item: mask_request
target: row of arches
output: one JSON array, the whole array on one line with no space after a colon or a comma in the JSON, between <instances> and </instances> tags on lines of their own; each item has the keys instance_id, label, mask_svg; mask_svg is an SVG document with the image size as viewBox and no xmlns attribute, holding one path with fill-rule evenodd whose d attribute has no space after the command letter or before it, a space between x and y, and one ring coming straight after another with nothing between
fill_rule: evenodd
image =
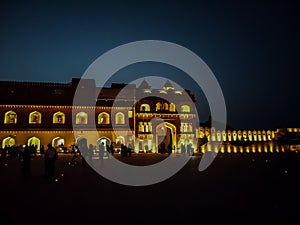
<instances>
[{"instance_id":1,"label":"row of arches","mask_svg":"<svg viewBox=\"0 0 300 225\"><path fill-rule=\"evenodd\" d=\"M166 103L157 102L155 106L155 111L163 111L176 112L176 107L174 103L171 103L169 104L165 102ZM140 107L140 111L146 112L148 111L152 111L150 105L148 104L141 104ZM181 112L190 112L190 106L186 105L182 105L181 108L180 106Z\"/></svg>"},{"instance_id":2,"label":"row of arches","mask_svg":"<svg viewBox=\"0 0 300 225\"><path fill-rule=\"evenodd\" d=\"M283 146L279 146L272 143L260 143L255 145L249 146L241 146L225 145L221 145L221 147L218 147L218 145L211 144L203 145L199 148L199 151L203 153L207 152L211 152L213 151L217 153L219 152L224 153L273 153L277 152L277 153L281 152L285 152L285 147Z\"/></svg>"},{"instance_id":3,"label":"row of arches","mask_svg":"<svg viewBox=\"0 0 300 225\"><path fill-rule=\"evenodd\" d=\"M37 150L39 151L41 148L41 141L38 137L34 136L29 138L28 138L27 142L23 144L25 144L29 146L36 146ZM11 147L16 146L16 141L14 137L8 136L2 140L2 149L3 149L7 147ZM58 136L54 138L53 138L51 142L52 146L56 148L63 147L65 144L65 139L59 136ZM102 136L104 137L100 137L95 144L96 144L97 148L95 149L99 150L99 145L100 143L104 143L106 147L107 145L110 146L112 142L108 137ZM116 139L115 143L120 145L121 144L125 144L125 138L122 136L117 136ZM80 142L87 142L87 139L82 137L78 137L75 142L77 146Z\"/></svg>"},{"instance_id":4,"label":"row of arches","mask_svg":"<svg viewBox=\"0 0 300 225\"><path fill-rule=\"evenodd\" d=\"M181 123L180 130L180 132L193 132L193 127L192 123Z\"/></svg>"},{"instance_id":5,"label":"row of arches","mask_svg":"<svg viewBox=\"0 0 300 225\"><path fill-rule=\"evenodd\" d=\"M2 148L15 146L16 144L15 138L9 136L9 137L4 138L2 141ZM29 146L33 146L32 145L37 147L37 150L40 150L40 143L41 143L39 138L38 138L34 136L28 139L26 144Z\"/></svg>"},{"instance_id":6,"label":"row of arches","mask_svg":"<svg viewBox=\"0 0 300 225\"><path fill-rule=\"evenodd\" d=\"M95 146L95 150L98 151L99 151L99 148L100 144L103 144L105 148L105 150L107 150L107 146L111 146L113 142L112 141L111 139L105 136L101 136L96 142L97 143L92 143L93 146ZM123 136L117 136L114 143L114 147L120 147L121 144L126 144L125 139ZM75 142L76 145L79 146L88 146L87 139L83 137L78 137Z\"/></svg>"},{"instance_id":7,"label":"row of arches","mask_svg":"<svg viewBox=\"0 0 300 225\"><path fill-rule=\"evenodd\" d=\"M39 111L34 111L29 114L29 124L41 124L42 122L42 115ZM11 111L6 112L4 118L4 124L17 124L17 114L13 111L9 110ZM65 120L66 118L65 113L59 111L53 114L53 124L65 124ZM76 124L88 124L88 114L85 112L78 112L76 115ZM97 119L98 124L110 124L111 122L110 118L110 114L106 113L107 112L103 112L99 114ZM115 114L115 124L125 124L125 117L124 113L120 112L119 112Z\"/></svg>"},{"instance_id":8,"label":"row of arches","mask_svg":"<svg viewBox=\"0 0 300 225\"><path fill-rule=\"evenodd\" d=\"M235 131L237 130L231 130L223 131L215 130L215 128L206 128L200 127L199 132L199 138L203 138L207 137L209 141L261 141L271 141L275 136L275 132L273 131L267 130L241 130Z\"/></svg>"}]
</instances>

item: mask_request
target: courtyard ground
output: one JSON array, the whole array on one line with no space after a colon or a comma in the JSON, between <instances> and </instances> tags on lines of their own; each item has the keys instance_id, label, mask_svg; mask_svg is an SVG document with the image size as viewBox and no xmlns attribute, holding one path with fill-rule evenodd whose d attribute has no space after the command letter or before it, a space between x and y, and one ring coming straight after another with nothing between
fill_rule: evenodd
<instances>
[{"instance_id":1,"label":"courtyard ground","mask_svg":"<svg viewBox=\"0 0 300 225\"><path fill-rule=\"evenodd\" d=\"M80 160L74 161L71 155L59 155L59 159L56 164L56 178L50 181L43 178L44 166L43 158L39 156L31 160L31 174L26 180L21 174L21 161L17 159L7 159L0 161L0 190L1 194L0 207L0 224L32 225L65 224L69 225L90 224L109 224L113 225L136 224L248 224L300 224L300 184L299 180L300 164L300 153L278 153L270 154L247 154L243 156L238 154L219 154L215 160L207 170L199 172L197 168L200 160L200 156L195 156L191 158L187 165L174 176L163 182L149 186L137 187L126 186L114 183L100 176L90 168L82 167ZM136 165L142 165L151 164L164 159L168 155L152 154L134 154L131 158L116 157L125 162Z\"/></svg>"}]
</instances>

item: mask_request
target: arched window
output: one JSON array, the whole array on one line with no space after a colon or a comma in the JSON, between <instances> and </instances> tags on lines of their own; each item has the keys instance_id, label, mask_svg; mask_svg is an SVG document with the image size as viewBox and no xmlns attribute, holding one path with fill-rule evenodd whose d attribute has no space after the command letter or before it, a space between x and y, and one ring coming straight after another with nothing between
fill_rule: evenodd
<instances>
[{"instance_id":1,"label":"arched window","mask_svg":"<svg viewBox=\"0 0 300 225\"><path fill-rule=\"evenodd\" d=\"M240 130L238 130L237 135L239 141L243 140L242 139L242 131Z\"/></svg>"},{"instance_id":2,"label":"arched window","mask_svg":"<svg viewBox=\"0 0 300 225\"><path fill-rule=\"evenodd\" d=\"M250 129L248 132L248 140L251 141L252 141L252 131Z\"/></svg>"},{"instance_id":3,"label":"arched window","mask_svg":"<svg viewBox=\"0 0 300 225\"><path fill-rule=\"evenodd\" d=\"M184 112L190 112L190 106L186 105L182 105L181 107L181 111Z\"/></svg>"},{"instance_id":4,"label":"arched window","mask_svg":"<svg viewBox=\"0 0 300 225\"><path fill-rule=\"evenodd\" d=\"M271 131L269 129L267 132L267 139L270 140L272 139L271 135Z\"/></svg>"},{"instance_id":5,"label":"arched window","mask_svg":"<svg viewBox=\"0 0 300 225\"><path fill-rule=\"evenodd\" d=\"M257 131L255 129L252 133L253 135L253 140L256 141L257 141Z\"/></svg>"},{"instance_id":6,"label":"arched window","mask_svg":"<svg viewBox=\"0 0 300 225\"><path fill-rule=\"evenodd\" d=\"M169 110L169 106L168 103L164 103L163 106L164 110L168 111Z\"/></svg>"},{"instance_id":7,"label":"arched window","mask_svg":"<svg viewBox=\"0 0 300 225\"><path fill-rule=\"evenodd\" d=\"M176 107L174 103L170 103L170 112L175 112L176 111Z\"/></svg>"},{"instance_id":8,"label":"arched window","mask_svg":"<svg viewBox=\"0 0 300 225\"><path fill-rule=\"evenodd\" d=\"M150 111L150 105L148 104L142 104L140 107L140 111Z\"/></svg>"},{"instance_id":9,"label":"arched window","mask_svg":"<svg viewBox=\"0 0 300 225\"><path fill-rule=\"evenodd\" d=\"M235 130L233 131L232 132L233 141L236 141L237 139L237 132Z\"/></svg>"},{"instance_id":10,"label":"arched window","mask_svg":"<svg viewBox=\"0 0 300 225\"><path fill-rule=\"evenodd\" d=\"M245 129L242 133L244 141L245 139L246 141L248 137L247 136L247 131Z\"/></svg>"},{"instance_id":11,"label":"arched window","mask_svg":"<svg viewBox=\"0 0 300 225\"><path fill-rule=\"evenodd\" d=\"M160 111L161 109L161 103L159 102L157 103L156 104L156 111Z\"/></svg>"},{"instance_id":12,"label":"arched window","mask_svg":"<svg viewBox=\"0 0 300 225\"><path fill-rule=\"evenodd\" d=\"M85 112L80 112L76 114L76 124L87 124L88 122L88 114Z\"/></svg>"},{"instance_id":13,"label":"arched window","mask_svg":"<svg viewBox=\"0 0 300 225\"><path fill-rule=\"evenodd\" d=\"M29 124L41 124L41 113L37 111L33 111L35 112L31 112L29 115Z\"/></svg>"},{"instance_id":14,"label":"arched window","mask_svg":"<svg viewBox=\"0 0 300 225\"><path fill-rule=\"evenodd\" d=\"M122 112L118 112L117 114L116 112L115 119L115 124L125 124L125 118L123 113Z\"/></svg>"},{"instance_id":15,"label":"arched window","mask_svg":"<svg viewBox=\"0 0 300 225\"><path fill-rule=\"evenodd\" d=\"M227 137L226 139L227 134L226 136L226 131L222 131L222 139L223 141L227 141Z\"/></svg>"},{"instance_id":16,"label":"arched window","mask_svg":"<svg viewBox=\"0 0 300 225\"><path fill-rule=\"evenodd\" d=\"M232 136L231 131L227 131L228 139L228 141L232 141Z\"/></svg>"},{"instance_id":17,"label":"arched window","mask_svg":"<svg viewBox=\"0 0 300 225\"><path fill-rule=\"evenodd\" d=\"M59 112L54 113L53 116L53 124L64 124L65 122L65 115L64 113L59 111Z\"/></svg>"},{"instance_id":18,"label":"arched window","mask_svg":"<svg viewBox=\"0 0 300 225\"><path fill-rule=\"evenodd\" d=\"M98 117L98 124L110 124L110 115L108 113L104 112L103 112L99 114Z\"/></svg>"},{"instance_id":19,"label":"arched window","mask_svg":"<svg viewBox=\"0 0 300 225\"><path fill-rule=\"evenodd\" d=\"M9 111L5 113L4 123L7 124L16 124L17 122L17 114L13 111Z\"/></svg>"}]
</instances>

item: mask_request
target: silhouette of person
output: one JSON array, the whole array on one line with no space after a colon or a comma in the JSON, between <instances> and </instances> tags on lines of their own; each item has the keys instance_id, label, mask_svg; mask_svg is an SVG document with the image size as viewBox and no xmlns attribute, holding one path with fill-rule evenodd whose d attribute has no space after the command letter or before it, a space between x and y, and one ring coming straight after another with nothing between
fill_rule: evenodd
<instances>
[{"instance_id":1,"label":"silhouette of person","mask_svg":"<svg viewBox=\"0 0 300 225\"><path fill-rule=\"evenodd\" d=\"M181 152L184 156L186 152L186 148L184 144L185 143L181 143Z\"/></svg>"},{"instance_id":2,"label":"silhouette of person","mask_svg":"<svg viewBox=\"0 0 300 225\"><path fill-rule=\"evenodd\" d=\"M190 150L191 156L194 156L194 148L191 142L190 145Z\"/></svg>"},{"instance_id":3,"label":"silhouette of person","mask_svg":"<svg viewBox=\"0 0 300 225\"><path fill-rule=\"evenodd\" d=\"M187 155L190 156L192 155L192 151L191 153L192 150L191 147L192 147L190 142L187 146Z\"/></svg>"},{"instance_id":4,"label":"silhouette of person","mask_svg":"<svg viewBox=\"0 0 300 225\"><path fill-rule=\"evenodd\" d=\"M81 154L82 166L85 167L87 166L87 163L85 158L86 158L88 152L88 148L87 148L86 144L82 143L79 147L79 150Z\"/></svg>"},{"instance_id":5,"label":"silhouette of person","mask_svg":"<svg viewBox=\"0 0 300 225\"><path fill-rule=\"evenodd\" d=\"M114 149L114 143L115 142L111 143L110 150L112 155L114 155L115 150Z\"/></svg>"},{"instance_id":6,"label":"silhouette of person","mask_svg":"<svg viewBox=\"0 0 300 225\"><path fill-rule=\"evenodd\" d=\"M45 177L48 178L52 178L54 177L55 167L55 162L58 158L58 154L55 148L54 149L50 143L46 146L48 147L45 153L44 159L45 161Z\"/></svg>"},{"instance_id":7,"label":"silhouette of person","mask_svg":"<svg viewBox=\"0 0 300 225\"><path fill-rule=\"evenodd\" d=\"M26 146L22 154L23 161L22 166L22 172L24 176L24 177L28 177L30 174L30 169L31 153L30 148L27 146Z\"/></svg>"},{"instance_id":8,"label":"silhouette of person","mask_svg":"<svg viewBox=\"0 0 300 225\"><path fill-rule=\"evenodd\" d=\"M101 144L100 142L99 149L99 158L102 162L104 155L105 147L103 141Z\"/></svg>"},{"instance_id":9,"label":"silhouette of person","mask_svg":"<svg viewBox=\"0 0 300 225\"><path fill-rule=\"evenodd\" d=\"M108 159L109 157L110 151L110 147L107 143L106 148L106 152Z\"/></svg>"},{"instance_id":10,"label":"silhouette of person","mask_svg":"<svg viewBox=\"0 0 300 225\"><path fill-rule=\"evenodd\" d=\"M171 142L168 146L168 154L169 156L172 152L172 146Z\"/></svg>"},{"instance_id":11,"label":"silhouette of person","mask_svg":"<svg viewBox=\"0 0 300 225\"><path fill-rule=\"evenodd\" d=\"M164 153L165 153L165 143L163 141L161 144L161 152Z\"/></svg>"},{"instance_id":12,"label":"silhouette of person","mask_svg":"<svg viewBox=\"0 0 300 225\"><path fill-rule=\"evenodd\" d=\"M121 156L126 156L126 154L125 145L123 144L121 144Z\"/></svg>"},{"instance_id":13,"label":"silhouette of person","mask_svg":"<svg viewBox=\"0 0 300 225\"><path fill-rule=\"evenodd\" d=\"M7 158L6 157L7 151L7 147L5 146L2 150L1 154L2 152L1 157L3 159Z\"/></svg>"},{"instance_id":14,"label":"silhouette of person","mask_svg":"<svg viewBox=\"0 0 300 225\"><path fill-rule=\"evenodd\" d=\"M131 157L132 151L133 148L131 142L128 146L128 156Z\"/></svg>"},{"instance_id":15,"label":"silhouette of person","mask_svg":"<svg viewBox=\"0 0 300 225\"><path fill-rule=\"evenodd\" d=\"M93 152L94 154L93 150L94 152L94 146L91 144L90 143L87 154L88 160L90 162L92 162Z\"/></svg>"},{"instance_id":16,"label":"silhouette of person","mask_svg":"<svg viewBox=\"0 0 300 225\"><path fill-rule=\"evenodd\" d=\"M44 149L44 145L41 145L40 154L43 155L45 151Z\"/></svg>"}]
</instances>

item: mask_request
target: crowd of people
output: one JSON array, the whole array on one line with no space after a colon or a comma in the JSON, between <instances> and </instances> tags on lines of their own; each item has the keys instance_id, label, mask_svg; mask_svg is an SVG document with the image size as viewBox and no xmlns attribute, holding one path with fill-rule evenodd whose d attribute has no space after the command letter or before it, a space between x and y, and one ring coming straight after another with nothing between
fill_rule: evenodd
<instances>
[{"instance_id":1,"label":"crowd of people","mask_svg":"<svg viewBox=\"0 0 300 225\"><path fill-rule=\"evenodd\" d=\"M195 155L194 154L194 148L192 144L193 143L190 143L186 145L183 143L181 145L181 154L191 156Z\"/></svg>"},{"instance_id":2,"label":"crowd of people","mask_svg":"<svg viewBox=\"0 0 300 225\"><path fill-rule=\"evenodd\" d=\"M24 177L28 177L29 176L31 171L30 166L31 168L31 162L32 158L37 156L37 146L35 145L21 145L19 146L5 146L4 148L0 148L1 158L1 160L5 160L4 159L9 157L11 159L17 158L21 160L22 162L22 173ZM45 171L44 176L47 178L51 178L50 179L54 177L55 166L55 162L58 158L58 154L56 149L50 144L48 144L47 147L46 152L43 145L41 146L40 150L40 154L44 155L45 169Z\"/></svg>"},{"instance_id":3,"label":"crowd of people","mask_svg":"<svg viewBox=\"0 0 300 225\"><path fill-rule=\"evenodd\" d=\"M32 158L37 156L37 146L35 145L28 146L27 144L22 146L5 146L5 148L0 148L1 159L10 158L19 158L22 162L22 174L27 178L30 174L30 166ZM44 163L45 167L44 176L51 179L55 176L55 163L58 158L58 153L56 149L49 143L46 150L42 144L39 150L40 155L42 155L44 159ZM133 147L131 143L127 146L124 144L117 143L119 144L112 143L111 145L107 145L106 146L104 142L100 142L98 147L99 151L98 153L100 161L106 156L114 155L116 148L120 149L120 153L122 157L131 157L132 155ZM88 147L86 143L79 143L77 146L75 145L72 146L72 151L74 155L78 155L82 158L82 166L87 167L87 160L91 160L93 158L96 148L97 147L91 144ZM181 153L185 155L194 155L194 150L192 144L184 145L182 142L181 147ZM159 147L159 153L166 153L171 154L173 149L171 144L169 144L166 149L163 142Z\"/></svg>"},{"instance_id":4,"label":"crowd of people","mask_svg":"<svg viewBox=\"0 0 300 225\"><path fill-rule=\"evenodd\" d=\"M18 158L22 159L24 152L30 152L31 155L36 156L37 154L37 146L35 145L29 145L31 146L25 145L20 145L18 146L5 146L4 148L0 148L0 152L1 156L2 159L7 157L14 158Z\"/></svg>"}]
</instances>

